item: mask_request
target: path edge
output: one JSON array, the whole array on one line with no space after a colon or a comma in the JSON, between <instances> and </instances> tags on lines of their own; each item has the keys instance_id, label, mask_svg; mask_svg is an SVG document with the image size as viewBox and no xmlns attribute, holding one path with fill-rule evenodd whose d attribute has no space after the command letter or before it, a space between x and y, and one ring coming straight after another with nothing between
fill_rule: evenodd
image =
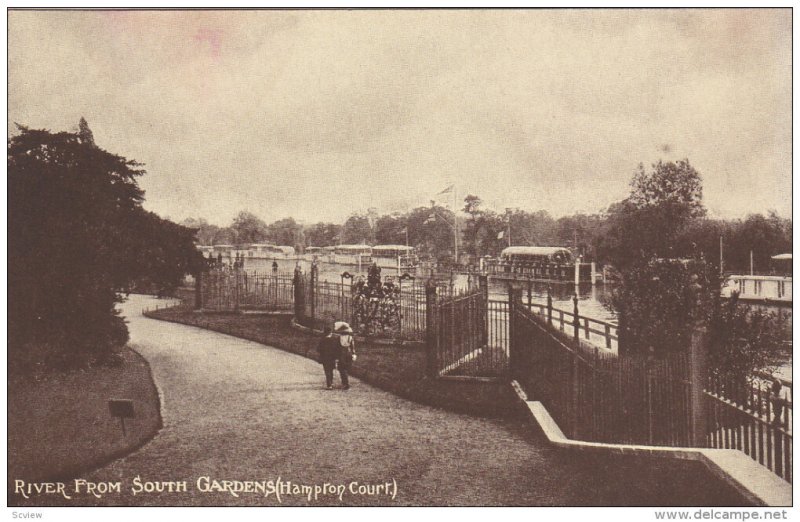
<instances>
[{"instance_id":1,"label":"path edge","mask_svg":"<svg viewBox=\"0 0 800 522\"><path fill-rule=\"evenodd\" d=\"M670 447L603 443L580 441L567 438L541 402L528 400L527 395L516 380L512 380L511 385L522 409L553 446L573 451L587 451L612 455L627 455L651 458L666 458L697 461L701 463L715 476L734 489L746 500L756 506L779 507L792 507L792 486L739 450L725 449Z\"/></svg>"}]
</instances>

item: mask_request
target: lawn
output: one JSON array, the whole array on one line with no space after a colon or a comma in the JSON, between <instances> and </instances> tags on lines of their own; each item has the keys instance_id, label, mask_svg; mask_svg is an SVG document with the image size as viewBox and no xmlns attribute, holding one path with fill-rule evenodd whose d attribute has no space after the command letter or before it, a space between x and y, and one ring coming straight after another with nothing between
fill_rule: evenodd
<instances>
[{"instance_id":1,"label":"lawn","mask_svg":"<svg viewBox=\"0 0 800 522\"><path fill-rule=\"evenodd\" d=\"M28 481L70 477L99 466L113 459L126 454L150 440L161 427L159 396L146 361L132 349L125 348L122 353L122 364L114 367L98 367L67 373L49 373L36 378L10 375L7 382L8 402L8 463L7 470L10 488L16 478ZM135 417L126 421L126 435L123 437L120 421L110 415L107 401L112 398L133 400Z\"/></svg>"}]
</instances>

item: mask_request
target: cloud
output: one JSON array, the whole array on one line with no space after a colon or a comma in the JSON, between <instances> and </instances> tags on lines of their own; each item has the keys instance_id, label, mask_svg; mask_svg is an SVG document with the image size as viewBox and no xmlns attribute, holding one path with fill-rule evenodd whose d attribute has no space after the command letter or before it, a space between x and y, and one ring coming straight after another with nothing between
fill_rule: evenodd
<instances>
[{"instance_id":1,"label":"cloud","mask_svg":"<svg viewBox=\"0 0 800 522\"><path fill-rule=\"evenodd\" d=\"M353 211L374 206L385 212L426 204L433 193L450 183L498 205L547 210L554 214L596 211L625 196L636 164L688 157L704 176L707 205L728 217L775 208L785 215L790 213L791 163L791 10L679 10L343 11L253 11L11 12L9 19L9 123L68 130L84 115L103 147L146 163L149 173L142 181L149 208L178 219L197 215L223 225L244 207L269 220L291 215L304 220L343 220Z\"/></svg>"}]
</instances>

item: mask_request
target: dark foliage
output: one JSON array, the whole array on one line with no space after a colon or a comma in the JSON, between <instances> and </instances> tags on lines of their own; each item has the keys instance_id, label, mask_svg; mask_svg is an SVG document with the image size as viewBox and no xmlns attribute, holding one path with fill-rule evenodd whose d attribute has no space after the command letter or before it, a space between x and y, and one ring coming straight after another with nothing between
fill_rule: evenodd
<instances>
[{"instance_id":1,"label":"dark foliage","mask_svg":"<svg viewBox=\"0 0 800 522\"><path fill-rule=\"evenodd\" d=\"M78 134L21 128L20 133L8 139L8 294L9 362L19 368L42 364L59 367L80 366L107 359L115 347L127 342L127 327L114 309L120 298L118 291L130 288L137 279L148 278L159 288L176 284L186 272L194 271L198 259L193 243L193 231L162 219L142 209L143 193L136 181L144 172L139 164L96 147L88 126L83 120Z\"/></svg>"},{"instance_id":2,"label":"dark foliage","mask_svg":"<svg viewBox=\"0 0 800 522\"><path fill-rule=\"evenodd\" d=\"M620 318L620 352L647 355L662 356L670 353L685 352L689 349L692 332L695 326L702 325L707 312L713 305L712 287L720 288L712 271L703 261L662 259L653 258L647 262L629 265L621 274L620 280L612 298L612 304Z\"/></svg>"},{"instance_id":3,"label":"dark foliage","mask_svg":"<svg viewBox=\"0 0 800 522\"><path fill-rule=\"evenodd\" d=\"M719 303L715 306L709 322L710 328L709 360L712 371L728 380L747 379L755 369L771 373L779 365L786 333L786 316L740 303L736 295L732 299L722 300L717 297Z\"/></svg>"}]
</instances>

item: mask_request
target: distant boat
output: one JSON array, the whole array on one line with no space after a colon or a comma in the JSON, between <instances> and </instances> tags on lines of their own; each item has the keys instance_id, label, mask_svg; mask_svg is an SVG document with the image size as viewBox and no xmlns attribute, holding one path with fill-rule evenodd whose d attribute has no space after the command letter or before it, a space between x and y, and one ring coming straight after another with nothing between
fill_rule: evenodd
<instances>
[{"instance_id":1,"label":"distant boat","mask_svg":"<svg viewBox=\"0 0 800 522\"><path fill-rule=\"evenodd\" d=\"M521 246L512 246L504 249L498 259L481 259L481 271L496 279L511 280L523 280L549 282L580 283L592 283L596 281L595 267L594 263L582 263L579 259L575 259L569 249L562 247Z\"/></svg>"},{"instance_id":2,"label":"distant boat","mask_svg":"<svg viewBox=\"0 0 800 522\"><path fill-rule=\"evenodd\" d=\"M364 244L352 244L348 245L338 245L333 248L333 252L327 256L327 262L336 264L347 265L362 267L371 264L371 247Z\"/></svg>"},{"instance_id":3,"label":"distant boat","mask_svg":"<svg viewBox=\"0 0 800 522\"><path fill-rule=\"evenodd\" d=\"M767 275L744 275L734 274L727 276L721 292L723 297L731 297L734 293L738 293L738 298L742 300L763 302L792 304L792 276L790 272L789 275L777 275L773 274ZM792 254L780 254L772 257L776 264L786 264L791 268Z\"/></svg>"},{"instance_id":4,"label":"distant boat","mask_svg":"<svg viewBox=\"0 0 800 522\"><path fill-rule=\"evenodd\" d=\"M418 263L418 259L416 255L414 247L403 245L376 245L372 247L371 253L372 261L382 268L396 268L400 270L409 270L415 268Z\"/></svg>"}]
</instances>

